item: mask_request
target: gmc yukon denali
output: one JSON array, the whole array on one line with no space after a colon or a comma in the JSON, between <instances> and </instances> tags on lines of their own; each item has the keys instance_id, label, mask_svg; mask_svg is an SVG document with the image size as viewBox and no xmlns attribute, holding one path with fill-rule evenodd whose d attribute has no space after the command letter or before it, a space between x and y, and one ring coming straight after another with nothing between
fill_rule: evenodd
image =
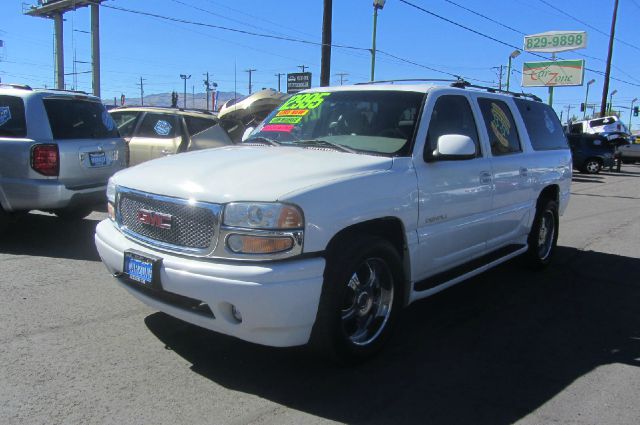
<instances>
[{"instance_id":1,"label":"gmc yukon denali","mask_svg":"<svg viewBox=\"0 0 640 425\"><path fill-rule=\"evenodd\" d=\"M115 174L107 188L109 218L97 225L95 240L103 262L122 287L149 306L196 325L256 343L273 346L310 345L350 364L368 358L383 346L402 308L519 255L536 269L548 265L552 258L559 231L559 218L568 204L572 167L571 154L560 123L552 109L534 97L481 89L460 81L448 86L388 84L373 84L312 89L294 95L265 118L244 143L155 160Z\"/></svg>"}]
</instances>

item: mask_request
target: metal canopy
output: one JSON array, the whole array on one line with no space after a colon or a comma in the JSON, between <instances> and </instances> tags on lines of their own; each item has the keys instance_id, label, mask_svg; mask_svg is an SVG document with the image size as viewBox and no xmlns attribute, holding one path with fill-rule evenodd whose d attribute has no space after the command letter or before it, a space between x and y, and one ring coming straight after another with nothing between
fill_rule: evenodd
<instances>
[{"instance_id":1,"label":"metal canopy","mask_svg":"<svg viewBox=\"0 0 640 425\"><path fill-rule=\"evenodd\" d=\"M98 5L105 0L41 0L37 5L33 5L24 10L24 14L32 16L47 18L53 19L55 15L62 14L66 12L75 10L79 8L88 6L93 4Z\"/></svg>"}]
</instances>

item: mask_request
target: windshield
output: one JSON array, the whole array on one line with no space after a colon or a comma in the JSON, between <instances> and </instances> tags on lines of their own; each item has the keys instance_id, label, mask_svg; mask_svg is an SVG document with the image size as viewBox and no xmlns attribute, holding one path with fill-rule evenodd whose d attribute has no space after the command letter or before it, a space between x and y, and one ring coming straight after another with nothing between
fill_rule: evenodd
<instances>
[{"instance_id":1,"label":"windshield","mask_svg":"<svg viewBox=\"0 0 640 425\"><path fill-rule=\"evenodd\" d=\"M423 98L425 93L402 91L340 91L297 94L267 116L263 122L253 132L246 142L268 142L275 145L297 145L303 147L317 147L347 151L385 155L398 155L407 154Z\"/></svg>"}]
</instances>

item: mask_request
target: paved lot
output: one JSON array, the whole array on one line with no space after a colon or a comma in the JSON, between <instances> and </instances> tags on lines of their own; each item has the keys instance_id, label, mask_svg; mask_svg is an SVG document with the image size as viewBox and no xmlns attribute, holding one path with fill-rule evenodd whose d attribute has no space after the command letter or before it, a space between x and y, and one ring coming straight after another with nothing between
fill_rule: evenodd
<instances>
[{"instance_id":1,"label":"paved lot","mask_svg":"<svg viewBox=\"0 0 640 425\"><path fill-rule=\"evenodd\" d=\"M541 273L526 272L514 261L407 308L385 353L363 366L347 370L320 363L301 349L270 349L201 330L144 307L112 282L99 260L93 244L93 228L105 214L98 212L74 226L43 214L28 214L0 240L0 423L102 423L313 424L333 421L350 423L491 424L523 423L640 424L640 166L626 165L621 174L603 173L597 176L575 175L570 206L562 220L558 254L555 266Z\"/></svg>"}]
</instances>

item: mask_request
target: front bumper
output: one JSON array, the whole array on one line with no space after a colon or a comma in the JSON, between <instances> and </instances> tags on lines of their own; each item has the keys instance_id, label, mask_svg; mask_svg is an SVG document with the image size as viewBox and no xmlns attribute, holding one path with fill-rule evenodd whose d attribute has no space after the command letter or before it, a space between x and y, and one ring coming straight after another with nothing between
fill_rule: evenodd
<instances>
[{"instance_id":1,"label":"front bumper","mask_svg":"<svg viewBox=\"0 0 640 425\"><path fill-rule=\"evenodd\" d=\"M316 315L322 286L325 262L324 258L316 258L264 263L241 263L217 262L213 260L188 258L153 250L128 239L108 220L103 220L96 228L95 242L100 256L109 271L115 275L122 273L125 250L134 249L163 259L160 269L160 281L164 291L206 303L214 317L204 315L185 307L183 303L172 302L171 297L154 297L152 292L136 290L134 286L119 279L120 285L145 304L187 322L218 332L256 343L272 346L293 346L307 344ZM231 305L235 306L242 314L242 322L237 322L231 313Z\"/></svg>"},{"instance_id":2,"label":"front bumper","mask_svg":"<svg viewBox=\"0 0 640 425\"><path fill-rule=\"evenodd\" d=\"M47 179L40 180L34 179L2 179L0 182L0 187L4 193L5 200L8 211L14 211L33 210L37 209L44 210L48 210L87 205L93 205L106 202L106 182L102 185L98 185L87 188L75 190L69 189L62 183L54 179L49 180Z\"/></svg>"}]
</instances>

